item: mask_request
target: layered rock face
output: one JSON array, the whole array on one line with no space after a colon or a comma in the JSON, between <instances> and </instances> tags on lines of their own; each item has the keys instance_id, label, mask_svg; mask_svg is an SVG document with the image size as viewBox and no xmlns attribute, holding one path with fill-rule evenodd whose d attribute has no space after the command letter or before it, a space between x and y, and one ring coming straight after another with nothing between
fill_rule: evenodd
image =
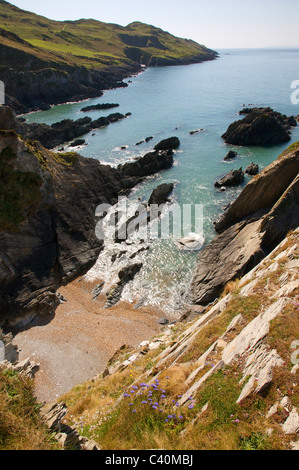
<instances>
[{"instance_id":1,"label":"layered rock face","mask_svg":"<svg viewBox=\"0 0 299 470\"><path fill-rule=\"evenodd\" d=\"M289 231L298 227L299 223L299 147L298 143L288 148L281 156L252 179L237 198L223 215L215 224L215 228L219 235L200 253L196 270L191 285L191 295L193 303L205 305L215 300L221 293L227 282L240 277L250 270L274 248L286 235Z\"/></svg>"},{"instance_id":2,"label":"layered rock face","mask_svg":"<svg viewBox=\"0 0 299 470\"><path fill-rule=\"evenodd\" d=\"M126 194L147 175L155 173L172 165L172 151L154 152L127 166L116 169L100 164L98 160L85 158L74 152L58 153L47 150L38 142L25 140L10 129L16 125L14 112L8 107L0 107L0 150L0 174L1 178L0 197L1 202L0 219L0 323L15 322L24 318L28 321L37 314L53 312L57 299L55 292L61 283L66 283L88 270L96 260L101 250L103 241L96 238L95 228L98 221L95 215L96 206L103 203L116 204L119 194Z\"/></svg>"}]
</instances>

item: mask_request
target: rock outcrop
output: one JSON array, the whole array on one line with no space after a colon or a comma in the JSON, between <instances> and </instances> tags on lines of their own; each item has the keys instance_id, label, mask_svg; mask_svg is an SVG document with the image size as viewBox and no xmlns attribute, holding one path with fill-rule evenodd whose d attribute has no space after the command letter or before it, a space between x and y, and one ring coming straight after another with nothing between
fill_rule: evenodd
<instances>
[{"instance_id":1,"label":"rock outcrop","mask_svg":"<svg viewBox=\"0 0 299 470\"><path fill-rule=\"evenodd\" d=\"M145 177L156 173L162 170L165 170L171 168L174 162L173 157L173 150L157 151L150 152L136 161L132 162L128 162L118 167L124 177Z\"/></svg>"},{"instance_id":2,"label":"rock outcrop","mask_svg":"<svg viewBox=\"0 0 299 470\"><path fill-rule=\"evenodd\" d=\"M226 143L230 144L243 146L271 144L284 143L290 141L290 128L296 125L296 121L289 118L274 111L270 108L254 108L241 111L241 114L246 114L245 118L239 121L232 123L222 137Z\"/></svg>"},{"instance_id":3,"label":"rock outcrop","mask_svg":"<svg viewBox=\"0 0 299 470\"><path fill-rule=\"evenodd\" d=\"M208 245L200 253L196 270L191 285L191 295L194 303L205 305L215 300L221 293L225 285L230 281L240 277L250 270L274 248L286 235L288 231L298 227L299 223L299 155L298 144L294 144L277 159L249 182L238 197L228 208L221 218L215 224L215 228L219 235Z\"/></svg>"},{"instance_id":4,"label":"rock outcrop","mask_svg":"<svg viewBox=\"0 0 299 470\"><path fill-rule=\"evenodd\" d=\"M172 137L163 140L157 144L154 148L157 151L173 150L177 149L180 145L180 140L176 137Z\"/></svg>"},{"instance_id":5,"label":"rock outcrop","mask_svg":"<svg viewBox=\"0 0 299 470\"><path fill-rule=\"evenodd\" d=\"M251 176L254 176L258 174L259 170L259 166L256 164L254 164L253 162L246 168L245 173Z\"/></svg>"},{"instance_id":6,"label":"rock outcrop","mask_svg":"<svg viewBox=\"0 0 299 470\"><path fill-rule=\"evenodd\" d=\"M50 125L37 123L29 123L17 121L15 128L16 131L25 138L31 140L38 140L46 149L51 149L65 143L89 133L91 131L95 129L105 127L110 124L126 118L127 116L120 113L113 113L107 116L99 118L93 121L90 117L80 118L75 121L71 119L67 119Z\"/></svg>"},{"instance_id":7,"label":"rock outcrop","mask_svg":"<svg viewBox=\"0 0 299 470\"><path fill-rule=\"evenodd\" d=\"M119 107L119 104L115 103L99 103L99 104L87 106L82 108L81 111L83 112L87 112L97 110L102 110L109 109L117 107Z\"/></svg>"},{"instance_id":8,"label":"rock outcrop","mask_svg":"<svg viewBox=\"0 0 299 470\"><path fill-rule=\"evenodd\" d=\"M98 444L91 439L79 435L75 428L73 428L65 423L64 419L68 411L66 404L62 402L58 403L54 403L49 405L45 405L41 410L42 417L45 424L54 434L55 438L64 450L80 450L91 451L89 450L97 451L101 450Z\"/></svg>"},{"instance_id":9,"label":"rock outcrop","mask_svg":"<svg viewBox=\"0 0 299 470\"><path fill-rule=\"evenodd\" d=\"M175 184L171 183L165 183L161 185L160 185L156 188L153 191L148 201L148 205L150 205L154 204L159 205L167 203L169 200L169 196L173 190Z\"/></svg>"},{"instance_id":10,"label":"rock outcrop","mask_svg":"<svg viewBox=\"0 0 299 470\"><path fill-rule=\"evenodd\" d=\"M215 182L215 187L219 188L224 187L233 186L237 186L243 182L244 178L244 173L241 167L240 169L236 170L232 170L227 174L221 178L221 179Z\"/></svg>"}]
</instances>

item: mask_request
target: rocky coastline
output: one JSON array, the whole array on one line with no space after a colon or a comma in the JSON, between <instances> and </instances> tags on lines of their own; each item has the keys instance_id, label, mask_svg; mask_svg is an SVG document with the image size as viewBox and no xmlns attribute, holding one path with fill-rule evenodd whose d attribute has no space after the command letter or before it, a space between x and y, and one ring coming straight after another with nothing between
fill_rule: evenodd
<instances>
[{"instance_id":1,"label":"rocky coastline","mask_svg":"<svg viewBox=\"0 0 299 470\"><path fill-rule=\"evenodd\" d=\"M58 301L56 293L58 287L69 282L88 270L95 262L102 248L103 242L96 237L95 230L97 220L95 209L100 204L115 204L121 194L125 195L146 177L171 167L173 163L172 139L163 143L163 150L154 150L137 160L115 168L101 164L97 159L85 158L74 152L50 152L40 142L27 140L15 132L19 124L12 109L1 105L0 110L0 135L1 177L4 183L1 195L10 211L1 210L1 265L0 280L1 290L0 313L1 323L29 322L38 314L48 314L54 311Z\"/></svg>"},{"instance_id":2,"label":"rocky coastline","mask_svg":"<svg viewBox=\"0 0 299 470\"><path fill-rule=\"evenodd\" d=\"M44 67L40 70L24 71L19 71L14 68L8 67L0 67L0 79L6 84L6 105L10 106L18 115L40 110L50 109L52 105L62 104L68 102L76 102L85 100L89 98L101 97L104 91L110 89L129 86L124 79L141 72L142 70L138 64L125 67L112 68L101 71L87 69L83 67L65 67L64 69L54 68L52 63L52 68Z\"/></svg>"}]
</instances>

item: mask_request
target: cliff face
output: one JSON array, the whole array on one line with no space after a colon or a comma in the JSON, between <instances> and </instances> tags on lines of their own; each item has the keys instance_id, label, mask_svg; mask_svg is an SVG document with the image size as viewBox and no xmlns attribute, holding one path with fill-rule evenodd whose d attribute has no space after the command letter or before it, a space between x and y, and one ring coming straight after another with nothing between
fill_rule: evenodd
<instances>
[{"instance_id":1,"label":"cliff face","mask_svg":"<svg viewBox=\"0 0 299 470\"><path fill-rule=\"evenodd\" d=\"M276 160L250 181L239 196L215 224L215 228L219 235L200 253L196 270L191 285L191 296L194 303L205 305L215 300L221 293L227 282L240 277L250 270L274 248L285 237L289 230L297 228L299 224L299 182L298 178L299 166L299 154L298 143L291 146Z\"/></svg>"},{"instance_id":2,"label":"cliff face","mask_svg":"<svg viewBox=\"0 0 299 470\"><path fill-rule=\"evenodd\" d=\"M6 97L6 104L10 106L19 114L39 109L46 109L51 105L59 104L71 101L78 101L103 95L102 90L124 86L127 85L121 80L125 77L139 70L139 67L118 67L113 70L99 71L91 71L84 67L61 67L51 63L52 67L47 66L41 69L33 70L18 71L11 67L0 67L0 79L5 83ZM31 56L25 54L29 63L31 62Z\"/></svg>"},{"instance_id":3,"label":"cliff face","mask_svg":"<svg viewBox=\"0 0 299 470\"><path fill-rule=\"evenodd\" d=\"M107 167L103 167L95 160L86 160L74 153L56 155L47 151L38 143L25 142L12 131L2 131L0 137L1 181L4 186L1 191L2 206L1 213L0 251L1 263L0 283L1 289L0 314L1 321L10 320L53 311L57 299L55 293L57 287L91 266L101 249L101 242L97 240L94 231L96 223L94 214L97 204L104 202L114 202L121 187L120 174Z\"/></svg>"}]
</instances>

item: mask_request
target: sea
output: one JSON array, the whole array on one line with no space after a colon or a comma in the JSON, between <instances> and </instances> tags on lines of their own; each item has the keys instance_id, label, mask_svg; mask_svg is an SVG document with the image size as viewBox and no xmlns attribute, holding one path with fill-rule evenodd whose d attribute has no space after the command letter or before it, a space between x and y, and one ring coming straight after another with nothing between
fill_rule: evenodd
<instances>
[{"instance_id":1,"label":"sea","mask_svg":"<svg viewBox=\"0 0 299 470\"><path fill-rule=\"evenodd\" d=\"M121 299L135 304L136 308L143 306L159 307L167 318L174 318L189 301L188 296L189 288L200 250L216 236L213 223L236 197L252 177L246 175L244 181L240 186L223 191L214 187L215 181L232 169L246 168L252 161L262 169L275 160L286 147L299 139L299 127L293 128L291 141L286 144L257 147L238 147L225 144L221 136L232 122L242 118L238 112L245 107L269 107L289 116L297 116L299 111L294 88L299 77L299 49L220 49L217 60L186 66L147 68L137 75L127 78L128 87L105 91L103 97L55 106L50 110L31 113L25 116L27 121L51 124L69 118L74 120L87 116L96 119L114 112L131 113L129 117L84 136L86 144L76 149L82 156L96 158L102 163L115 167L149 153L158 142L169 137L177 136L181 143L179 149L175 151L173 168L148 178L134 189L128 199L128 213L134 213L137 204L147 201L153 189L163 183L174 183L174 189L163 217L171 217L172 206L181 207L198 207L201 219L199 223L182 218L182 235L193 237L199 242L187 247L179 243L179 237L171 233L168 237L147 239L137 236L121 243L116 243L108 236L98 260L94 267L87 273L87 278L94 281L104 281L104 291L108 292L117 280L119 270L138 261L144 266L124 290ZM119 103L119 108L83 113L82 107L98 103ZM228 162L222 160L230 149L238 152L237 158ZM139 145L147 137L153 138ZM65 145L65 151L71 150Z\"/></svg>"}]
</instances>

